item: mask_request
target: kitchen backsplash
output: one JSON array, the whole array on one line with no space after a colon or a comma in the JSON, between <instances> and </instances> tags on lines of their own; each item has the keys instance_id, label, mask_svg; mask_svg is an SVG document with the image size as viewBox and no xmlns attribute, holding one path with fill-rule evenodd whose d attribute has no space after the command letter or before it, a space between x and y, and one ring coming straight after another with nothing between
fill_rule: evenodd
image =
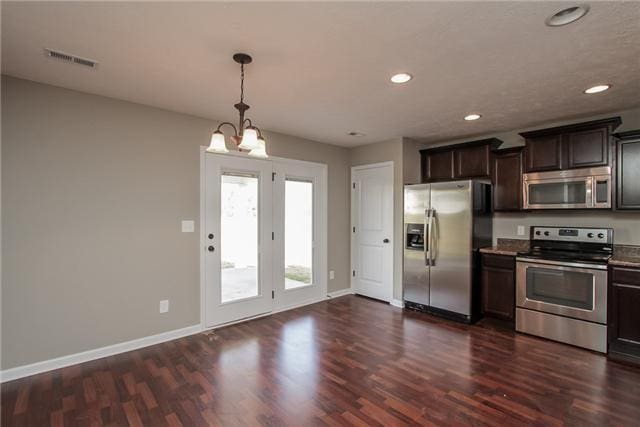
<instances>
[{"instance_id":1,"label":"kitchen backsplash","mask_svg":"<svg viewBox=\"0 0 640 427\"><path fill-rule=\"evenodd\" d=\"M563 211L500 213L495 213L493 221L493 243L496 244L498 238L529 239L529 227L537 225L556 226L606 227L614 229L614 243L621 245L640 245L640 212L596 212L570 211ZM524 226L525 235L517 235L518 224Z\"/></svg>"}]
</instances>

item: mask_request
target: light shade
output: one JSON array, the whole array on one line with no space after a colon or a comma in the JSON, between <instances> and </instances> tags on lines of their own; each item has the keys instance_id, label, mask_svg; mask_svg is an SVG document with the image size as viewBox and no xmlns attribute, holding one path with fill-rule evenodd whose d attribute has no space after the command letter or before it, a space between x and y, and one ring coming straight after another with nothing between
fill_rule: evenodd
<instances>
[{"instance_id":1,"label":"light shade","mask_svg":"<svg viewBox=\"0 0 640 427\"><path fill-rule=\"evenodd\" d=\"M257 135L257 130L250 128L244 129L241 144L237 147L240 149L249 150L253 150L254 148L258 148L259 145Z\"/></svg>"},{"instance_id":2,"label":"light shade","mask_svg":"<svg viewBox=\"0 0 640 427\"><path fill-rule=\"evenodd\" d=\"M224 134L218 131L217 131L212 134L211 139L210 146L205 150L208 152L228 153L228 149L226 147Z\"/></svg>"},{"instance_id":3,"label":"light shade","mask_svg":"<svg viewBox=\"0 0 640 427\"><path fill-rule=\"evenodd\" d=\"M258 147L257 147L253 149L248 153L250 156L262 158L268 158L268 156L266 152L266 145L265 141L262 137L258 137L257 139L258 143Z\"/></svg>"}]
</instances>

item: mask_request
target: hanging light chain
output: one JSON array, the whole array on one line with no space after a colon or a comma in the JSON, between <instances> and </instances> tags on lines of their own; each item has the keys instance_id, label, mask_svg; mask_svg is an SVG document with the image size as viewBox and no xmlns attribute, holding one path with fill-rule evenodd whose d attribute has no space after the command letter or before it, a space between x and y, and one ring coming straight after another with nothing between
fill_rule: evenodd
<instances>
[{"instance_id":1,"label":"hanging light chain","mask_svg":"<svg viewBox=\"0 0 640 427\"><path fill-rule=\"evenodd\" d=\"M243 103L244 97L244 64L241 64L241 83L240 87L241 91L241 97L240 102Z\"/></svg>"}]
</instances>

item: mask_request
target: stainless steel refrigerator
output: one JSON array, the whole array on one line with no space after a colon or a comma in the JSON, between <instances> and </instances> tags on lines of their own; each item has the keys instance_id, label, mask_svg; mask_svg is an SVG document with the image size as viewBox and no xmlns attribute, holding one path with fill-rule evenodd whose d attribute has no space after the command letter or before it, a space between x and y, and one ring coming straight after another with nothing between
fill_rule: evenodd
<instances>
[{"instance_id":1,"label":"stainless steel refrigerator","mask_svg":"<svg viewBox=\"0 0 640 427\"><path fill-rule=\"evenodd\" d=\"M410 308L422 310L468 322L475 321L479 311L479 283L478 248L492 244L491 185L480 181L467 180L459 181L425 184L406 185L404 189L404 233L403 288L405 305Z\"/></svg>"}]
</instances>

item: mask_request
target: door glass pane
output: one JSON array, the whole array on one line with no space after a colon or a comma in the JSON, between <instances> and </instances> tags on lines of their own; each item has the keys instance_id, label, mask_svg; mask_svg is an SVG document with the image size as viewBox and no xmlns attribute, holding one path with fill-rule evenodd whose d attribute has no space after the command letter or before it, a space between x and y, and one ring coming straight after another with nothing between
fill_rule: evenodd
<instances>
[{"instance_id":1,"label":"door glass pane","mask_svg":"<svg viewBox=\"0 0 640 427\"><path fill-rule=\"evenodd\" d=\"M583 272L571 271L562 271L553 269L534 267L528 267L526 274L526 291L528 299L553 304L589 310L593 310L594 306L594 278L593 274Z\"/></svg>"},{"instance_id":2,"label":"door glass pane","mask_svg":"<svg viewBox=\"0 0 640 427\"><path fill-rule=\"evenodd\" d=\"M221 302L225 302L257 296L259 293L258 280L258 176L241 176L229 174L222 174L221 201Z\"/></svg>"},{"instance_id":3,"label":"door glass pane","mask_svg":"<svg viewBox=\"0 0 640 427\"><path fill-rule=\"evenodd\" d=\"M311 285L313 281L312 263L313 255L313 182L289 179L285 179L285 289L291 289Z\"/></svg>"},{"instance_id":4,"label":"door glass pane","mask_svg":"<svg viewBox=\"0 0 640 427\"><path fill-rule=\"evenodd\" d=\"M586 203L586 183L583 181L577 181L573 182L561 182L555 183L529 184L529 202L532 204L561 204L565 203L574 204L582 204Z\"/></svg>"}]
</instances>

